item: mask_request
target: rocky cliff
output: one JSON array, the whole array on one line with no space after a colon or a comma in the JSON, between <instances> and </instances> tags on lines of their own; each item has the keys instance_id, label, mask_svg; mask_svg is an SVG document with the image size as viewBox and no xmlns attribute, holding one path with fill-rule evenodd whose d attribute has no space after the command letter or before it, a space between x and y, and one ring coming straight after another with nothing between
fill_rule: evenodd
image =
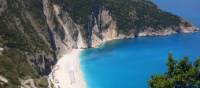
<instances>
[{"instance_id":1,"label":"rocky cliff","mask_svg":"<svg viewBox=\"0 0 200 88\"><path fill-rule=\"evenodd\" d=\"M63 49L70 48L83 48L96 47L103 42L115 39L132 38L139 36L167 35L180 32L193 32L198 30L188 22L179 17L161 10L151 2L143 0L129 0L123 1L117 0L119 1L105 0L93 0L83 1L79 0L75 1L69 0L59 0L55 1L47 0L43 0L43 10L46 17L47 22L50 28L54 32L55 40L60 40L56 42L58 52L66 51ZM56 31L55 30L59 31L61 34L56 35ZM123 5L127 5L127 7L122 7ZM146 10L148 12L142 12ZM130 6L135 5L137 6ZM113 8L112 5L110 5L113 4Z\"/></svg>"},{"instance_id":2,"label":"rocky cliff","mask_svg":"<svg viewBox=\"0 0 200 88\"><path fill-rule=\"evenodd\" d=\"M84 48L97 47L104 42L111 40L117 39L132 38L142 36L167 35L182 32L193 32L197 30L192 24L179 17L167 12L162 11L149 0L0 0L0 49L1 47L0 56L0 63L5 63L0 65L0 75L4 76L12 86L17 87L15 86L20 85L20 80L24 80L33 79L41 81L41 75L47 75L51 71L51 67L56 63L57 59L61 57L65 53L67 53L70 49L77 48ZM39 84L39 83L35 86L45 86L45 84ZM6 66L11 63L11 66ZM9 77L12 75L14 77Z\"/></svg>"}]
</instances>

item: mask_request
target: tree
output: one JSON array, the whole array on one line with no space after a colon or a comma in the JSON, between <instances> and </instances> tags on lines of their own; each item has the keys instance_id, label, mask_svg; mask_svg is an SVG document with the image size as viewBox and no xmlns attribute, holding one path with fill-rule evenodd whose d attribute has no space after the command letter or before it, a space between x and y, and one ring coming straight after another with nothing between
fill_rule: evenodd
<instances>
[{"instance_id":1,"label":"tree","mask_svg":"<svg viewBox=\"0 0 200 88\"><path fill-rule=\"evenodd\" d=\"M149 82L149 85L153 88L172 88L174 85L173 81L166 76L164 75L154 75L156 76L152 76L152 78Z\"/></svg>"},{"instance_id":2,"label":"tree","mask_svg":"<svg viewBox=\"0 0 200 88\"><path fill-rule=\"evenodd\" d=\"M199 69L200 69L200 57L198 58L197 59L194 63L194 66Z\"/></svg>"},{"instance_id":3,"label":"tree","mask_svg":"<svg viewBox=\"0 0 200 88\"><path fill-rule=\"evenodd\" d=\"M184 72L188 71L191 67L192 69L192 65L189 61L189 58L188 57L184 57L183 60L182 60L177 64L176 69L178 69Z\"/></svg>"},{"instance_id":4,"label":"tree","mask_svg":"<svg viewBox=\"0 0 200 88\"><path fill-rule=\"evenodd\" d=\"M173 55L174 54L170 53L168 55L167 67L168 65L168 72L169 76L172 76L174 72L175 68L176 62L173 57Z\"/></svg>"},{"instance_id":5,"label":"tree","mask_svg":"<svg viewBox=\"0 0 200 88\"><path fill-rule=\"evenodd\" d=\"M189 57L185 57L181 60L177 62L174 59L172 54L170 53L168 56L167 67L168 65L168 71L164 74L160 75L156 75L152 76L152 77L149 81L149 86L152 88L199 88L200 86L200 59L197 59L193 64L193 66L191 62L189 62Z\"/></svg>"}]
</instances>

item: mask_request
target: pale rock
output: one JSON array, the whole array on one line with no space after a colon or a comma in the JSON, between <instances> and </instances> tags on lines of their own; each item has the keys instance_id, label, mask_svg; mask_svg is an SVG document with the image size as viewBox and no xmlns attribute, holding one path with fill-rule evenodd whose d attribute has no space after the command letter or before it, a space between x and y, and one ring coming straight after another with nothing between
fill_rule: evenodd
<instances>
[{"instance_id":1,"label":"pale rock","mask_svg":"<svg viewBox=\"0 0 200 88\"><path fill-rule=\"evenodd\" d=\"M138 36L163 36L173 34L177 32L172 28L170 27L156 31L154 31L154 29L150 27L148 28L143 31L139 32Z\"/></svg>"},{"instance_id":2,"label":"pale rock","mask_svg":"<svg viewBox=\"0 0 200 88\"><path fill-rule=\"evenodd\" d=\"M56 27L55 19L54 18L54 14L55 12L53 10L51 5L53 4L48 0L42 0L43 2L43 11L46 18L47 23L51 31L51 35L53 42L55 46L54 46L56 49L56 53L58 58L62 56L63 54L67 53L68 48L69 49L63 42L60 36L62 35L56 35L58 34L54 31L60 29ZM55 10L57 10L56 8Z\"/></svg>"},{"instance_id":3,"label":"pale rock","mask_svg":"<svg viewBox=\"0 0 200 88\"><path fill-rule=\"evenodd\" d=\"M1 16L3 12L7 9L7 0L0 0L0 16Z\"/></svg>"},{"instance_id":4,"label":"pale rock","mask_svg":"<svg viewBox=\"0 0 200 88\"><path fill-rule=\"evenodd\" d=\"M180 25L181 32L185 33L189 33L198 31L198 28L194 27L195 26L190 26L188 27L181 24Z\"/></svg>"},{"instance_id":5,"label":"pale rock","mask_svg":"<svg viewBox=\"0 0 200 88\"><path fill-rule=\"evenodd\" d=\"M32 79L22 80L21 78L20 82L21 80L21 87L19 88L37 88L35 85L34 80Z\"/></svg>"},{"instance_id":6,"label":"pale rock","mask_svg":"<svg viewBox=\"0 0 200 88\"><path fill-rule=\"evenodd\" d=\"M8 79L0 75L0 85L3 85L8 83Z\"/></svg>"},{"instance_id":7,"label":"pale rock","mask_svg":"<svg viewBox=\"0 0 200 88\"><path fill-rule=\"evenodd\" d=\"M2 55L2 53L4 49L5 48L1 48L0 46L0 55Z\"/></svg>"}]
</instances>

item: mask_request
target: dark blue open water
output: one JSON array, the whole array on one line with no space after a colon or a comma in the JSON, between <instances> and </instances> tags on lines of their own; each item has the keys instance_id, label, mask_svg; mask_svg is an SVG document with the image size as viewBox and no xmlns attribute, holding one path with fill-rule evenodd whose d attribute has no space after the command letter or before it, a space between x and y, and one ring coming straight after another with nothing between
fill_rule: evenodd
<instances>
[{"instance_id":1,"label":"dark blue open water","mask_svg":"<svg viewBox=\"0 0 200 88\"><path fill-rule=\"evenodd\" d=\"M165 64L168 52L172 52L178 60L184 56L189 56L192 62L196 57L200 56L200 32L195 33L187 34L179 34L167 36L153 37L141 37L133 39L121 40L109 42L104 45L100 48L92 49L85 50L81 55L81 66L83 70L89 88L148 88L148 80L153 74L164 73L166 70L166 66ZM154 2L162 9L173 13L183 17L196 25L200 28L200 0L155 0Z\"/></svg>"}]
</instances>

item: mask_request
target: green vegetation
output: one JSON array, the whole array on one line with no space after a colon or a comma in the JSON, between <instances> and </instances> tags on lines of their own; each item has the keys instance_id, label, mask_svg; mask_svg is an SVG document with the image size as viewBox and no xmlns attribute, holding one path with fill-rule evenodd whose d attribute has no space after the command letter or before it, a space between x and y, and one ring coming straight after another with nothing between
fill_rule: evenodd
<instances>
[{"instance_id":1,"label":"green vegetation","mask_svg":"<svg viewBox=\"0 0 200 88\"><path fill-rule=\"evenodd\" d=\"M149 84L151 88L199 88L200 86L200 58L196 59L196 60L193 64L189 62L189 58L188 57L184 57L181 61L175 61L172 54L169 54L168 58L167 67L168 65L168 70L165 74L159 75L155 75L149 80Z\"/></svg>"},{"instance_id":2,"label":"green vegetation","mask_svg":"<svg viewBox=\"0 0 200 88\"><path fill-rule=\"evenodd\" d=\"M64 0L64 1L66 4L66 8L72 18L76 23L81 24L87 26L88 21L89 23L89 18L92 13L94 13L94 15L98 14L99 12L102 8L105 9L110 10L111 14L117 22L117 25L119 29L119 31L126 34L130 32L128 31L135 31L135 32L146 29L144 28L147 27L151 27L158 30L158 29L162 29L171 26L178 26L181 21L179 17L167 12L165 12L161 10L149 0ZM57 2L55 1L54 1L55 3Z\"/></svg>"},{"instance_id":3,"label":"green vegetation","mask_svg":"<svg viewBox=\"0 0 200 88\"><path fill-rule=\"evenodd\" d=\"M1 13L0 20L0 48L4 48L1 56L0 54L0 75L8 79L9 81L5 88L15 88L19 87L20 83L20 79L26 80L27 79L34 79L36 85L40 88L47 88L47 81L45 77L41 77L41 75L45 75L40 70L45 68L49 68L52 63L49 59L53 59L50 57L46 58L42 55L36 55L39 54L45 54L45 56L53 56L56 54L52 48L49 30L43 11L42 4L42 0L6 0L8 4L7 9ZM169 13L162 11L155 6L151 1L143 0L49 0L54 3L58 3L64 6L63 9L69 12L70 17L72 17L73 21L82 26L87 28L88 24L91 20L91 15L97 16L101 10L101 9L105 9L110 11L113 17L117 22L118 27L120 32L127 34L131 31L137 32L146 28L144 27L152 27L156 29L161 29L170 26L178 25L180 22L180 18ZM60 34L58 35L63 35L63 30L60 29L55 18L55 26L58 26L58 30L52 30ZM85 32L85 35L89 31L81 30L81 32ZM175 68L173 64L171 64L171 68ZM48 63L43 66L46 60ZM174 73L171 69L170 74ZM191 24L184 24L189 26Z\"/></svg>"},{"instance_id":4,"label":"green vegetation","mask_svg":"<svg viewBox=\"0 0 200 88\"><path fill-rule=\"evenodd\" d=\"M40 88L47 88L48 84L47 78L45 77L43 77L39 79L35 79L35 83L37 87L38 86Z\"/></svg>"},{"instance_id":5,"label":"green vegetation","mask_svg":"<svg viewBox=\"0 0 200 88\"><path fill-rule=\"evenodd\" d=\"M9 88L16 88L20 85L20 81L19 78L32 77L36 77L37 73L36 72L35 73L33 69L27 61L23 53L20 51L16 49L9 49L11 50L6 50L2 53L4 54L0 56L0 75L2 75L8 79L9 83L6 88L8 87Z\"/></svg>"},{"instance_id":6,"label":"green vegetation","mask_svg":"<svg viewBox=\"0 0 200 88\"><path fill-rule=\"evenodd\" d=\"M51 49L51 45L48 45L49 40L48 27L45 20L44 19L42 10L39 5L40 4L33 1L35 0L7 0L8 6L7 10L0 15L0 47L4 48L4 49L1 56L0 54L0 75L8 79L8 84L6 84L4 88L19 88L19 85L21 85L20 81L21 79L25 80L30 79L34 79L36 83L38 81L41 81L41 83L37 83L35 84L40 88L47 88L47 81L43 79L45 79L45 77L41 77L37 68L33 68L33 62L31 62L31 58L28 56L33 56L38 53L44 52L48 54L52 54L54 53ZM31 19L27 17L27 13L29 13L32 18L33 19ZM36 23L34 25L30 22L32 21ZM33 26L36 25L37 29ZM40 32L42 35L44 36L40 36Z\"/></svg>"},{"instance_id":7,"label":"green vegetation","mask_svg":"<svg viewBox=\"0 0 200 88\"><path fill-rule=\"evenodd\" d=\"M125 0L127 1L121 0L104 0L106 1L105 6L106 7L111 10L111 12L116 19L118 23L119 30L120 30L123 32L127 32L131 29L136 29L136 31L143 30L146 28L144 27L151 27L157 29L159 29L167 27L174 25L178 25L180 22L180 21L179 17L173 15L169 13L162 11L155 5L150 1L144 0Z\"/></svg>"}]
</instances>

